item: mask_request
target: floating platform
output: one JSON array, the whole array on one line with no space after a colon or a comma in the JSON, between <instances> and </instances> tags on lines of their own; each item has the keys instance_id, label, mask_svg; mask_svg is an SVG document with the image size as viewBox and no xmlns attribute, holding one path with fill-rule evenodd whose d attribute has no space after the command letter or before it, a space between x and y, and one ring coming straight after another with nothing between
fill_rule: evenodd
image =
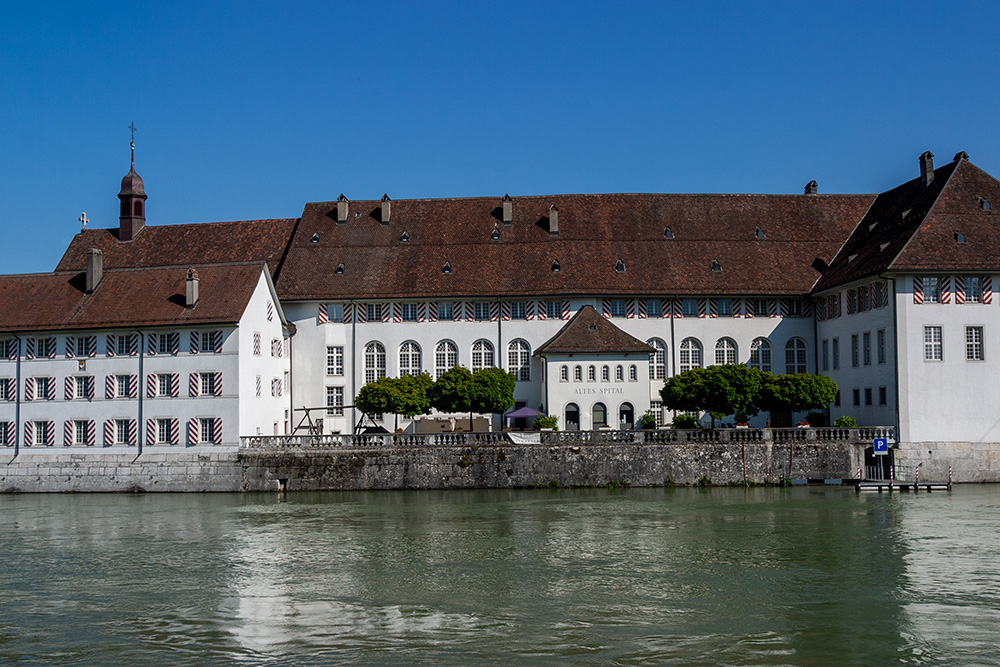
<instances>
[{"instance_id":1,"label":"floating platform","mask_svg":"<svg viewBox=\"0 0 1000 667\"><path fill-rule=\"evenodd\" d=\"M891 493L895 491L904 492L917 492L922 490L927 492L938 491L952 491L952 484L949 482L917 482L895 481L859 481L854 483L857 493L864 491L876 491L880 493L884 491Z\"/></svg>"}]
</instances>

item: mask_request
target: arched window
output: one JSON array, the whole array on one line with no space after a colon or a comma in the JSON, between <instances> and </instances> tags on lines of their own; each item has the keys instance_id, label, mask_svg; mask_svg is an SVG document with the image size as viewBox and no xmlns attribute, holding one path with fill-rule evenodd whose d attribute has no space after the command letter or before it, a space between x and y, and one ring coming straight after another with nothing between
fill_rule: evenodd
<instances>
[{"instance_id":1,"label":"arched window","mask_svg":"<svg viewBox=\"0 0 1000 667\"><path fill-rule=\"evenodd\" d=\"M592 365L588 367L588 381L592 382L596 382L596 367Z\"/></svg>"},{"instance_id":2,"label":"arched window","mask_svg":"<svg viewBox=\"0 0 1000 667\"><path fill-rule=\"evenodd\" d=\"M579 364L574 367L574 382L581 382L583 378L582 368Z\"/></svg>"},{"instance_id":3,"label":"arched window","mask_svg":"<svg viewBox=\"0 0 1000 667\"><path fill-rule=\"evenodd\" d=\"M622 365L618 365L615 370L615 382L624 382L624 368Z\"/></svg>"},{"instance_id":4,"label":"arched window","mask_svg":"<svg viewBox=\"0 0 1000 667\"><path fill-rule=\"evenodd\" d=\"M702 345L696 338L686 338L681 343L679 353L679 369L681 373L695 368L702 368Z\"/></svg>"},{"instance_id":5,"label":"arched window","mask_svg":"<svg viewBox=\"0 0 1000 667\"><path fill-rule=\"evenodd\" d=\"M607 413L605 404L599 402L595 404L592 409L592 414L593 428L598 428L602 426L607 426Z\"/></svg>"},{"instance_id":6,"label":"arched window","mask_svg":"<svg viewBox=\"0 0 1000 667\"><path fill-rule=\"evenodd\" d=\"M737 344L730 338L722 338L717 341L715 352L715 365L733 364L737 363Z\"/></svg>"},{"instance_id":7,"label":"arched window","mask_svg":"<svg viewBox=\"0 0 1000 667\"><path fill-rule=\"evenodd\" d=\"M772 351L770 341L766 338L757 338L751 344L748 365L752 368L765 372L772 372Z\"/></svg>"},{"instance_id":8,"label":"arched window","mask_svg":"<svg viewBox=\"0 0 1000 667\"><path fill-rule=\"evenodd\" d=\"M516 380L524 382L530 381L530 346L526 341L518 339L511 342L508 347L508 371L513 374Z\"/></svg>"},{"instance_id":9,"label":"arched window","mask_svg":"<svg viewBox=\"0 0 1000 667\"><path fill-rule=\"evenodd\" d=\"M785 350L785 359L786 373L807 373L807 350L805 341L797 337L789 340L786 345Z\"/></svg>"},{"instance_id":10,"label":"arched window","mask_svg":"<svg viewBox=\"0 0 1000 667\"><path fill-rule=\"evenodd\" d=\"M601 379L605 382L610 382L610 367L606 365L602 367Z\"/></svg>"},{"instance_id":11,"label":"arched window","mask_svg":"<svg viewBox=\"0 0 1000 667\"><path fill-rule=\"evenodd\" d=\"M637 381L637 366L632 364L629 368L629 381Z\"/></svg>"},{"instance_id":12,"label":"arched window","mask_svg":"<svg viewBox=\"0 0 1000 667\"><path fill-rule=\"evenodd\" d=\"M472 351L472 372L494 367L495 363L494 347L490 341L483 339L479 339L473 344Z\"/></svg>"},{"instance_id":13,"label":"arched window","mask_svg":"<svg viewBox=\"0 0 1000 667\"><path fill-rule=\"evenodd\" d=\"M580 426L580 413L578 405L574 403L571 403L566 406L565 411L564 426L565 430L572 431L579 430Z\"/></svg>"},{"instance_id":14,"label":"arched window","mask_svg":"<svg viewBox=\"0 0 1000 667\"><path fill-rule=\"evenodd\" d=\"M399 376L414 375L419 375L422 370L422 359L421 350L418 344L412 341L407 341L400 346L399 353Z\"/></svg>"},{"instance_id":15,"label":"arched window","mask_svg":"<svg viewBox=\"0 0 1000 667\"><path fill-rule=\"evenodd\" d=\"M458 364L458 354L457 347L453 342L445 340L438 343L435 349L435 378L439 378L446 372Z\"/></svg>"},{"instance_id":16,"label":"arched window","mask_svg":"<svg viewBox=\"0 0 1000 667\"><path fill-rule=\"evenodd\" d=\"M136 217L143 217L143 204L142 200L135 200L133 208L135 218Z\"/></svg>"},{"instance_id":17,"label":"arched window","mask_svg":"<svg viewBox=\"0 0 1000 667\"><path fill-rule=\"evenodd\" d=\"M386 355L384 346L376 340L366 345L364 358L365 366L364 375L366 384L386 376Z\"/></svg>"},{"instance_id":18,"label":"arched window","mask_svg":"<svg viewBox=\"0 0 1000 667\"><path fill-rule=\"evenodd\" d=\"M663 340L656 338L651 338L646 343L656 350L650 356L649 375L650 379L664 379L666 375L666 346Z\"/></svg>"},{"instance_id":19,"label":"arched window","mask_svg":"<svg viewBox=\"0 0 1000 667\"><path fill-rule=\"evenodd\" d=\"M560 369L560 382L569 382L569 369L567 365L563 365Z\"/></svg>"}]
</instances>

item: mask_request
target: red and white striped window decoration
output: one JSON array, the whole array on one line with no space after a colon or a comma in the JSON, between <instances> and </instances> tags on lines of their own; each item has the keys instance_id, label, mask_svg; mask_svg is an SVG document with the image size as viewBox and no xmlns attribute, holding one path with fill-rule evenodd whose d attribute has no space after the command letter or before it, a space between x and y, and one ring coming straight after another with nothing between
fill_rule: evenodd
<instances>
[{"instance_id":1,"label":"red and white striped window decoration","mask_svg":"<svg viewBox=\"0 0 1000 667\"><path fill-rule=\"evenodd\" d=\"M326 303L321 303L318 307L318 316L317 318L318 324L324 324L328 322L328 307Z\"/></svg>"},{"instance_id":2,"label":"red and white striped window decoration","mask_svg":"<svg viewBox=\"0 0 1000 667\"><path fill-rule=\"evenodd\" d=\"M29 447L33 446L34 442L34 422L30 421L26 421L24 424L24 436L23 441L25 446Z\"/></svg>"},{"instance_id":3,"label":"red and white striped window decoration","mask_svg":"<svg viewBox=\"0 0 1000 667\"><path fill-rule=\"evenodd\" d=\"M73 358L76 354L76 336L67 336L65 340L65 358Z\"/></svg>"},{"instance_id":4,"label":"red and white striped window decoration","mask_svg":"<svg viewBox=\"0 0 1000 667\"><path fill-rule=\"evenodd\" d=\"M635 299L626 299L626 319L635 319L637 315L637 305Z\"/></svg>"},{"instance_id":5,"label":"red and white striped window decoration","mask_svg":"<svg viewBox=\"0 0 1000 667\"><path fill-rule=\"evenodd\" d=\"M924 300L923 285L923 280L921 276L914 276L912 282L913 304L922 304Z\"/></svg>"},{"instance_id":6,"label":"red and white striped window decoration","mask_svg":"<svg viewBox=\"0 0 1000 667\"><path fill-rule=\"evenodd\" d=\"M570 317L570 303L568 300L564 300L562 304L562 319L567 321Z\"/></svg>"},{"instance_id":7,"label":"red and white striped window decoration","mask_svg":"<svg viewBox=\"0 0 1000 667\"><path fill-rule=\"evenodd\" d=\"M985 304L992 304L992 277L987 275L982 278L982 302Z\"/></svg>"},{"instance_id":8,"label":"red and white striped window decoration","mask_svg":"<svg viewBox=\"0 0 1000 667\"><path fill-rule=\"evenodd\" d=\"M253 337L253 353L256 357L261 355L261 332L254 332Z\"/></svg>"},{"instance_id":9,"label":"red and white striped window decoration","mask_svg":"<svg viewBox=\"0 0 1000 667\"><path fill-rule=\"evenodd\" d=\"M256 375L256 397L260 398L262 394L262 375Z\"/></svg>"},{"instance_id":10,"label":"red and white striped window decoration","mask_svg":"<svg viewBox=\"0 0 1000 667\"><path fill-rule=\"evenodd\" d=\"M778 303L776 299L768 299L767 306L768 318L776 318L778 315Z\"/></svg>"},{"instance_id":11,"label":"red and white striped window decoration","mask_svg":"<svg viewBox=\"0 0 1000 667\"><path fill-rule=\"evenodd\" d=\"M75 394L75 385L76 381L73 376L66 376L64 383L64 400L72 400L76 397Z\"/></svg>"},{"instance_id":12,"label":"red and white striped window decoration","mask_svg":"<svg viewBox=\"0 0 1000 667\"><path fill-rule=\"evenodd\" d=\"M697 312L699 318L708 318L708 300L703 298L697 300Z\"/></svg>"},{"instance_id":13,"label":"red and white striped window decoration","mask_svg":"<svg viewBox=\"0 0 1000 667\"><path fill-rule=\"evenodd\" d=\"M500 304L497 302L491 302L489 307L490 317L490 321L494 322L499 321L501 313Z\"/></svg>"},{"instance_id":14,"label":"red and white striped window decoration","mask_svg":"<svg viewBox=\"0 0 1000 667\"><path fill-rule=\"evenodd\" d=\"M269 299L266 304L266 308L267 318L268 321L272 321L274 314L274 307L272 302Z\"/></svg>"},{"instance_id":15,"label":"red and white striped window decoration","mask_svg":"<svg viewBox=\"0 0 1000 667\"><path fill-rule=\"evenodd\" d=\"M26 377L24 383L24 391L25 401L30 401L34 400L35 392L35 379L31 377Z\"/></svg>"},{"instance_id":16,"label":"red and white striped window decoration","mask_svg":"<svg viewBox=\"0 0 1000 667\"><path fill-rule=\"evenodd\" d=\"M282 343L281 339L273 338L271 342L271 356L277 358L282 356Z\"/></svg>"},{"instance_id":17,"label":"red and white striped window decoration","mask_svg":"<svg viewBox=\"0 0 1000 667\"><path fill-rule=\"evenodd\" d=\"M348 303L343 305L344 322L348 324L353 323L355 310L354 308L354 304Z\"/></svg>"},{"instance_id":18,"label":"red and white striped window decoration","mask_svg":"<svg viewBox=\"0 0 1000 667\"><path fill-rule=\"evenodd\" d=\"M271 384L271 393L272 397L278 397L282 396L282 380L279 378L273 378Z\"/></svg>"},{"instance_id":19,"label":"red and white striped window decoration","mask_svg":"<svg viewBox=\"0 0 1000 667\"><path fill-rule=\"evenodd\" d=\"M198 354L201 350L201 337L200 332L196 331L191 331L189 335L189 350L191 354Z\"/></svg>"},{"instance_id":20,"label":"red and white striped window decoration","mask_svg":"<svg viewBox=\"0 0 1000 667\"><path fill-rule=\"evenodd\" d=\"M849 289L847 292L847 314L850 315L856 313L857 293L855 289Z\"/></svg>"},{"instance_id":21,"label":"red and white striped window decoration","mask_svg":"<svg viewBox=\"0 0 1000 667\"><path fill-rule=\"evenodd\" d=\"M940 299L942 304L949 304L951 301L951 280L949 276L944 276L940 278Z\"/></svg>"},{"instance_id":22,"label":"red and white striped window decoration","mask_svg":"<svg viewBox=\"0 0 1000 667\"><path fill-rule=\"evenodd\" d=\"M9 421L4 423L4 428L6 432L6 441L9 446L12 446L16 437L16 429L14 421Z\"/></svg>"}]
</instances>

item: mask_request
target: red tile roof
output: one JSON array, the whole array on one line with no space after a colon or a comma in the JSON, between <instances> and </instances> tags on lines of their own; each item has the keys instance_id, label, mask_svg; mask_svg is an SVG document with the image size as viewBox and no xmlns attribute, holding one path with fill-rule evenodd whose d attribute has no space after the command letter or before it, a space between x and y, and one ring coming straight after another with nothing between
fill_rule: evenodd
<instances>
[{"instance_id":1,"label":"red tile roof","mask_svg":"<svg viewBox=\"0 0 1000 667\"><path fill-rule=\"evenodd\" d=\"M382 224L379 201L352 201L345 224L336 223L337 202L307 203L276 286L280 297L289 300L450 296L476 296L736 294L787 295L807 293L818 275L811 267L816 257L829 262L873 201L874 195L749 195L606 194L514 197L512 225L503 225L501 197L392 201L389 224ZM549 233L549 206L558 207L558 235ZM624 262L624 272L615 271L619 259ZM721 271L713 271L713 260L719 261ZM675 238L664 238L668 227ZM765 238L755 237L758 226ZM551 270L557 260L559 272Z\"/></svg>"},{"instance_id":2,"label":"red tile roof","mask_svg":"<svg viewBox=\"0 0 1000 667\"><path fill-rule=\"evenodd\" d=\"M55 271L81 271L85 269L87 248L102 249L105 269L133 267L183 266L255 261L267 262L273 278L278 275L296 219L276 219L269 220L145 226L134 240L127 242L118 242L118 229L95 229L82 232L74 237Z\"/></svg>"},{"instance_id":3,"label":"red tile roof","mask_svg":"<svg viewBox=\"0 0 1000 667\"><path fill-rule=\"evenodd\" d=\"M194 308L184 308L186 268L113 269L104 271L102 280L92 295L84 294L85 273L65 272L0 276L0 319L4 331L42 331L159 326L185 326L239 322L265 266L262 262L223 265L195 266L199 281L199 300Z\"/></svg>"},{"instance_id":4,"label":"red tile roof","mask_svg":"<svg viewBox=\"0 0 1000 667\"><path fill-rule=\"evenodd\" d=\"M623 331L612 322L600 314L591 306L583 306L560 330L557 334L537 348L536 355L555 353L631 353L650 354L654 352L654 348L635 337Z\"/></svg>"}]
</instances>

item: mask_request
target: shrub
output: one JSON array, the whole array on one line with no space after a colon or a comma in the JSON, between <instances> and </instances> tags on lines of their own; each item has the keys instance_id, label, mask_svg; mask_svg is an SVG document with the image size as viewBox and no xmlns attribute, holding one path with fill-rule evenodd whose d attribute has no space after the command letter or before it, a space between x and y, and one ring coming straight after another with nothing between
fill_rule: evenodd
<instances>
[{"instance_id":1,"label":"shrub","mask_svg":"<svg viewBox=\"0 0 1000 667\"><path fill-rule=\"evenodd\" d=\"M694 429L699 428L698 420L694 415L680 414L674 417L672 423L672 429Z\"/></svg>"},{"instance_id":2,"label":"shrub","mask_svg":"<svg viewBox=\"0 0 1000 667\"><path fill-rule=\"evenodd\" d=\"M652 412L648 411L639 419L639 428L644 429L656 429L656 417Z\"/></svg>"},{"instance_id":3,"label":"shrub","mask_svg":"<svg viewBox=\"0 0 1000 667\"><path fill-rule=\"evenodd\" d=\"M534 426L536 429L549 428L553 429L558 427L558 417L553 415L546 416L542 415L535 418L534 422Z\"/></svg>"},{"instance_id":4,"label":"shrub","mask_svg":"<svg viewBox=\"0 0 1000 667\"><path fill-rule=\"evenodd\" d=\"M857 427L857 422L853 417L844 415L837 418L834 422L834 426L840 428L852 428Z\"/></svg>"}]
</instances>

